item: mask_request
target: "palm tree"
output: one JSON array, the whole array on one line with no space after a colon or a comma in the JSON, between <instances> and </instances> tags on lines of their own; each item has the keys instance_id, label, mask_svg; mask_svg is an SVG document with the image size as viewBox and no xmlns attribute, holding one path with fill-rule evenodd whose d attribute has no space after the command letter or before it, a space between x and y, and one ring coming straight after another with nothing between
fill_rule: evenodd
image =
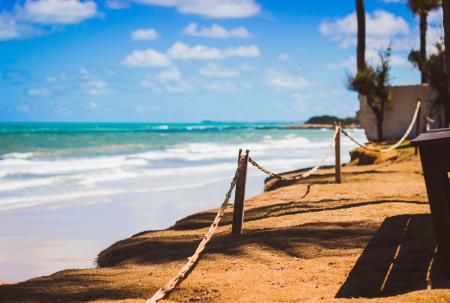
<instances>
[{"instance_id":1,"label":"palm tree","mask_svg":"<svg viewBox=\"0 0 450 303\"><path fill-rule=\"evenodd\" d=\"M446 63L447 71L450 71L450 0L443 0L443 19L444 31L445 37L444 35L445 51ZM447 112L446 116L446 120L447 126L446 124L447 127L450 122L450 112ZM447 87L449 91L448 97L449 96L450 96L450 77L447 77ZM446 99L447 105L450 109L450 97L448 101Z\"/></svg>"},{"instance_id":2,"label":"palm tree","mask_svg":"<svg viewBox=\"0 0 450 303\"><path fill-rule=\"evenodd\" d=\"M413 13L419 16L420 24L420 62L424 63L427 59L426 48L426 43L427 21L428 13L432 10L436 8L442 4L442 0L408 0L409 7ZM421 72L421 82L424 83L428 82L428 80L425 72L423 69L422 64L419 64L419 68Z\"/></svg>"},{"instance_id":3,"label":"palm tree","mask_svg":"<svg viewBox=\"0 0 450 303\"><path fill-rule=\"evenodd\" d=\"M357 71L360 72L364 71L366 69L365 54L365 17L364 0L356 0L357 25Z\"/></svg>"}]
</instances>

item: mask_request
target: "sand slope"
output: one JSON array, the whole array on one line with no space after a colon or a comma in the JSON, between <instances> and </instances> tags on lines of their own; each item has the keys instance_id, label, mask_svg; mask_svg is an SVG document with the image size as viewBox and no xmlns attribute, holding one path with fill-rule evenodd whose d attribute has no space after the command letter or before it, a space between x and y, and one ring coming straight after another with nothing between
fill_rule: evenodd
<instances>
[{"instance_id":1,"label":"sand slope","mask_svg":"<svg viewBox=\"0 0 450 303\"><path fill-rule=\"evenodd\" d=\"M343 184L334 184L333 170L325 170L305 183L282 187L251 198L246 203L245 235L230 236L230 226L232 207L228 208L222 225L199 263L188 278L170 296L168 301L202 302L450 302L450 283L439 273L439 259L434 255L435 243L420 164L417 158L400 160L391 166L372 166L344 167ZM181 220L169 230L143 232L128 239L118 242L99 254L98 262L102 269L69 270L17 284L0 286L0 301L99 301L122 300L142 302L174 275L193 251L215 215L215 211L211 210L192 215Z\"/></svg>"}]
</instances>

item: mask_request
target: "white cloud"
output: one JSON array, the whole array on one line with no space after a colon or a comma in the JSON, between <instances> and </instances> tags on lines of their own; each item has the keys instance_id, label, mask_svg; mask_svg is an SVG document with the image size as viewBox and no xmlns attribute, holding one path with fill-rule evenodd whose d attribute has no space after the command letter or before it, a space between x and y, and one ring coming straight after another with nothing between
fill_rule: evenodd
<instances>
[{"instance_id":1,"label":"white cloud","mask_svg":"<svg viewBox=\"0 0 450 303\"><path fill-rule=\"evenodd\" d=\"M85 103L81 105L82 108L86 110L93 111L98 108L98 104L96 102L90 101L92 102Z\"/></svg>"},{"instance_id":2,"label":"white cloud","mask_svg":"<svg viewBox=\"0 0 450 303\"><path fill-rule=\"evenodd\" d=\"M27 91L27 94L31 96L50 96L51 94L50 90L46 88L32 88Z\"/></svg>"},{"instance_id":3,"label":"white cloud","mask_svg":"<svg viewBox=\"0 0 450 303\"><path fill-rule=\"evenodd\" d=\"M139 67L163 67L171 65L172 63L171 59L178 60L214 60L223 59L231 57L256 57L260 55L260 51L258 47L254 45L234 47L223 49L216 48L203 45L197 45L191 46L181 42L175 42L164 54L153 49L141 50L135 50L126 56L123 62L127 65ZM251 68L249 65L245 67Z\"/></svg>"},{"instance_id":4,"label":"white cloud","mask_svg":"<svg viewBox=\"0 0 450 303\"><path fill-rule=\"evenodd\" d=\"M409 64L410 64L408 60L401 56L394 54L392 54L390 58L390 62L391 66L405 66Z\"/></svg>"},{"instance_id":5,"label":"white cloud","mask_svg":"<svg viewBox=\"0 0 450 303\"><path fill-rule=\"evenodd\" d=\"M255 57L260 56L260 51L258 47L254 45L247 46L233 47L222 49L210 47L203 45L198 45L190 46L184 43L180 42L176 42L167 52L170 57L174 59L196 59L203 60L222 59L230 57Z\"/></svg>"},{"instance_id":6,"label":"white cloud","mask_svg":"<svg viewBox=\"0 0 450 303\"><path fill-rule=\"evenodd\" d=\"M45 32L45 25L60 24L60 25L75 24L94 17L98 15L96 3L94 1L68 0L25 0L24 5L16 4L13 12L0 11L0 40L8 40L24 38L28 38L39 35Z\"/></svg>"},{"instance_id":7,"label":"white cloud","mask_svg":"<svg viewBox=\"0 0 450 303\"><path fill-rule=\"evenodd\" d=\"M82 2L78 0L26 0L26 1L23 7L19 9L19 17L23 19L37 23L48 24L75 24L90 18L97 16L97 6L95 2L91 1Z\"/></svg>"},{"instance_id":8,"label":"white cloud","mask_svg":"<svg viewBox=\"0 0 450 303\"><path fill-rule=\"evenodd\" d=\"M189 93L193 91L194 89L191 83L186 81L177 81L177 82L166 84L164 88L167 92L176 93Z\"/></svg>"},{"instance_id":9,"label":"white cloud","mask_svg":"<svg viewBox=\"0 0 450 303\"><path fill-rule=\"evenodd\" d=\"M347 59L340 61L328 63L326 67L330 69L341 69L348 70L354 72L356 71L356 56L349 56ZM381 64L380 56L378 52L372 49L368 49L366 52L366 60L368 64L373 66L377 66ZM390 66L405 66L411 64L405 58L396 54L391 54L390 61Z\"/></svg>"},{"instance_id":10,"label":"white cloud","mask_svg":"<svg viewBox=\"0 0 450 303\"><path fill-rule=\"evenodd\" d=\"M241 18L254 16L260 14L261 8L259 4L257 4L255 0L133 0L143 4L155 5L169 7L173 7L177 9L177 11L183 14L193 14L213 18Z\"/></svg>"},{"instance_id":11,"label":"white cloud","mask_svg":"<svg viewBox=\"0 0 450 303\"><path fill-rule=\"evenodd\" d=\"M25 38L35 36L40 34L41 32L40 30L32 28L31 25L20 21L22 20L18 20L17 14L10 13L4 12L0 12L0 40L9 40Z\"/></svg>"},{"instance_id":12,"label":"white cloud","mask_svg":"<svg viewBox=\"0 0 450 303\"><path fill-rule=\"evenodd\" d=\"M312 83L308 80L302 77L295 75L289 73L281 69L269 69L266 76L268 84L273 87L277 89L284 90L296 90L312 86Z\"/></svg>"},{"instance_id":13,"label":"white cloud","mask_svg":"<svg viewBox=\"0 0 450 303\"><path fill-rule=\"evenodd\" d=\"M240 92L245 90L249 90L253 88L253 85L249 82L242 82L222 81L215 81L211 82L207 82L202 86L207 90L215 92L224 92L231 93Z\"/></svg>"},{"instance_id":14,"label":"white cloud","mask_svg":"<svg viewBox=\"0 0 450 303\"><path fill-rule=\"evenodd\" d=\"M277 60L281 62L285 62L290 60L290 55L287 53L282 53L278 55Z\"/></svg>"},{"instance_id":15,"label":"white cloud","mask_svg":"<svg viewBox=\"0 0 450 303\"><path fill-rule=\"evenodd\" d=\"M327 64L326 67L330 69L341 69L348 70L354 72L356 71L356 57L352 55L347 58L347 59L340 61ZM368 64L373 66L377 66L381 64L379 53L375 50L369 48L366 52L366 60ZM399 66L404 66L409 64L408 60L403 57L396 54L391 54L390 61L390 65L398 67Z\"/></svg>"},{"instance_id":16,"label":"white cloud","mask_svg":"<svg viewBox=\"0 0 450 303\"><path fill-rule=\"evenodd\" d=\"M16 107L16 111L17 110L21 112L26 113L31 111L30 106L26 104L20 104Z\"/></svg>"},{"instance_id":17,"label":"white cloud","mask_svg":"<svg viewBox=\"0 0 450 303\"><path fill-rule=\"evenodd\" d=\"M429 13L428 17L428 21L427 38L426 36L427 42L427 50L428 54L435 53L437 50L435 46L438 42L443 44L444 35L443 24L443 14L442 7L438 7L440 8L434 10ZM414 47L417 48L419 47Z\"/></svg>"},{"instance_id":18,"label":"white cloud","mask_svg":"<svg viewBox=\"0 0 450 303\"><path fill-rule=\"evenodd\" d=\"M144 79L140 83L141 86L148 88L154 91L159 92L163 91L173 93L188 93L194 91L194 86L192 82L187 80L183 79L182 74L176 66L173 66L156 74L150 74Z\"/></svg>"},{"instance_id":19,"label":"white cloud","mask_svg":"<svg viewBox=\"0 0 450 303\"><path fill-rule=\"evenodd\" d=\"M154 40L158 38L159 34L155 29L151 28L146 28L148 29L138 29L132 32L131 35L131 39L136 41L137 40Z\"/></svg>"},{"instance_id":20,"label":"white cloud","mask_svg":"<svg viewBox=\"0 0 450 303\"><path fill-rule=\"evenodd\" d=\"M386 49L392 41L393 43L392 47L395 49L410 49L412 40L408 39L409 29L408 23L401 17L382 10L376 10L372 13L366 13L366 43L368 48L379 49ZM318 28L322 35L330 37L333 40L339 42L341 48L345 48L356 45L357 24L356 13L352 13L342 18L331 21L323 21ZM402 40L399 38L408 38Z\"/></svg>"},{"instance_id":21,"label":"white cloud","mask_svg":"<svg viewBox=\"0 0 450 303\"><path fill-rule=\"evenodd\" d=\"M67 80L67 77L65 73L59 73L61 74L52 75L47 77L46 79L48 83L54 83L63 82Z\"/></svg>"},{"instance_id":22,"label":"white cloud","mask_svg":"<svg viewBox=\"0 0 450 303\"><path fill-rule=\"evenodd\" d=\"M186 34L192 36L210 38L247 38L252 37L250 33L246 28L241 26L231 29L227 29L219 25L214 24L209 27L200 27L195 23L189 23L189 25L182 31Z\"/></svg>"},{"instance_id":23,"label":"white cloud","mask_svg":"<svg viewBox=\"0 0 450 303\"><path fill-rule=\"evenodd\" d=\"M5 13L1 13L0 16L0 40L7 40L11 39L18 38L20 35L15 18L9 14Z\"/></svg>"},{"instance_id":24,"label":"white cloud","mask_svg":"<svg viewBox=\"0 0 450 303\"><path fill-rule=\"evenodd\" d=\"M96 102L89 102L88 105L91 109L96 109L98 106Z\"/></svg>"},{"instance_id":25,"label":"white cloud","mask_svg":"<svg viewBox=\"0 0 450 303\"><path fill-rule=\"evenodd\" d=\"M234 47L228 48L223 51L224 55L224 57L259 57L261 53L258 47L254 45L249 45L251 46L246 46Z\"/></svg>"},{"instance_id":26,"label":"white cloud","mask_svg":"<svg viewBox=\"0 0 450 303\"><path fill-rule=\"evenodd\" d=\"M375 66L380 65L381 63L380 57L378 52L370 49L366 51L366 59L368 64ZM400 56L395 54L391 54L390 59L390 65L393 66L404 66L409 64L407 60L404 58ZM354 61L355 66L356 65L356 61Z\"/></svg>"},{"instance_id":27,"label":"white cloud","mask_svg":"<svg viewBox=\"0 0 450 303\"><path fill-rule=\"evenodd\" d=\"M182 77L181 73L178 68L174 66L159 73L156 76L157 79L162 82L180 80Z\"/></svg>"},{"instance_id":28,"label":"white cloud","mask_svg":"<svg viewBox=\"0 0 450 303\"><path fill-rule=\"evenodd\" d=\"M437 42L443 44L444 42L444 32L443 27L429 27L427 30L427 37L426 35L427 43L427 53L430 54L435 53L437 50L435 46ZM416 49L419 47L415 47Z\"/></svg>"},{"instance_id":29,"label":"white cloud","mask_svg":"<svg viewBox=\"0 0 450 303\"><path fill-rule=\"evenodd\" d=\"M406 4L407 2L407 0L382 0L382 2L387 3L395 3Z\"/></svg>"},{"instance_id":30,"label":"white cloud","mask_svg":"<svg viewBox=\"0 0 450 303\"><path fill-rule=\"evenodd\" d=\"M247 72L252 72L257 70L257 68L249 64L245 63L241 65L240 65L239 69L242 71Z\"/></svg>"},{"instance_id":31,"label":"white cloud","mask_svg":"<svg viewBox=\"0 0 450 303\"><path fill-rule=\"evenodd\" d=\"M239 76L240 72L241 71L237 68L229 68L224 66L220 66L215 63L208 63L207 65L201 68L200 67L199 73L204 76L206 77L225 78L230 78Z\"/></svg>"},{"instance_id":32,"label":"white cloud","mask_svg":"<svg viewBox=\"0 0 450 303\"><path fill-rule=\"evenodd\" d=\"M175 81L162 81L164 82L159 81L150 76L140 82L140 85L146 88L148 88L156 92L161 92L163 91L173 93L189 93L193 91L194 87L192 83L188 81L180 79Z\"/></svg>"},{"instance_id":33,"label":"white cloud","mask_svg":"<svg viewBox=\"0 0 450 303\"><path fill-rule=\"evenodd\" d=\"M222 51L217 48L211 48L203 45L199 45L191 46L181 42L176 42L168 51L169 56L176 59L219 59L223 57Z\"/></svg>"},{"instance_id":34,"label":"white cloud","mask_svg":"<svg viewBox=\"0 0 450 303\"><path fill-rule=\"evenodd\" d=\"M350 56L346 59L341 61L328 63L326 66L327 68L332 69L338 69L353 70L356 65L356 57L354 56Z\"/></svg>"},{"instance_id":35,"label":"white cloud","mask_svg":"<svg viewBox=\"0 0 450 303\"><path fill-rule=\"evenodd\" d=\"M80 88L82 92L88 95L94 96L98 96L107 95L114 93L114 92L109 83L96 75L92 74L90 71L85 68L81 68L80 73L85 80L80 84Z\"/></svg>"},{"instance_id":36,"label":"white cloud","mask_svg":"<svg viewBox=\"0 0 450 303\"><path fill-rule=\"evenodd\" d=\"M110 87L109 83L101 79L90 79L80 85L82 90L85 94L95 96L108 95L112 93L111 87Z\"/></svg>"},{"instance_id":37,"label":"white cloud","mask_svg":"<svg viewBox=\"0 0 450 303\"><path fill-rule=\"evenodd\" d=\"M428 15L428 24L431 26L442 26L443 24L443 11L441 6L436 9L431 11Z\"/></svg>"},{"instance_id":38,"label":"white cloud","mask_svg":"<svg viewBox=\"0 0 450 303\"><path fill-rule=\"evenodd\" d=\"M191 93L199 89L215 92L219 92L234 93L252 89L253 85L247 81L232 81L228 80L214 81L208 81L205 79L198 78L188 79L184 79L181 73L177 67L174 66L155 74L148 74L140 83L140 85L153 91L157 92L161 92L182 94Z\"/></svg>"},{"instance_id":39,"label":"white cloud","mask_svg":"<svg viewBox=\"0 0 450 303\"><path fill-rule=\"evenodd\" d=\"M122 9L127 8L129 7L129 3L127 1L121 0L106 0L105 2L105 6L110 9Z\"/></svg>"},{"instance_id":40,"label":"white cloud","mask_svg":"<svg viewBox=\"0 0 450 303\"><path fill-rule=\"evenodd\" d=\"M126 56L124 63L130 66L143 67L162 67L171 65L171 61L166 54L157 51L153 49L149 49L145 50L136 50Z\"/></svg>"}]
</instances>

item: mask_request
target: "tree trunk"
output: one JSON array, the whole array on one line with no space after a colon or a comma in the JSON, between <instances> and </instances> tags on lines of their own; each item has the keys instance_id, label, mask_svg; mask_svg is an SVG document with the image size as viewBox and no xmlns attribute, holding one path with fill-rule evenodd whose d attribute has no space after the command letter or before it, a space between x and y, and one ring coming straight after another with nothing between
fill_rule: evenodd
<instances>
[{"instance_id":1,"label":"tree trunk","mask_svg":"<svg viewBox=\"0 0 450 303\"><path fill-rule=\"evenodd\" d=\"M419 16L420 20L420 61L421 83L427 83L428 81L426 73L424 69L424 63L426 62L427 58L426 43L427 21L428 12L424 11L422 11Z\"/></svg>"},{"instance_id":2,"label":"tree trunk","mask_svg":"<svg viewBox=\"0 0 450 303\"><path fill-rule=\"evenodd\" d=\"M375 116L376 118L377 136L378 137L377 140L381 142L382 140L383 142L383 114L378 111L374 111Z\"/></svg>"},{"instance_id":3,"label":"tree trunk","mask_svg":"<svg viewBox=\"0 0 450 303\"><path fill-rule=\"evenodd\" d=\"M366 101L369 107L372 111L374 115L376 120L377 134L377 141L382 141L383 139L383 127L382 129L384 117L384 112L383 105L381 109L376 106L373 100L372 100L367 97L366 96Z\"/></svg>"},{"instance_id":4,"label":"tree trunk","mask_svg":"<svg viewBox=\"0 0 450 303\"><path fill-rule=\"evenodd\" d=\"M443 21L445 37L444 36L445 47L446 63L447 69L450 73L450 0L444 0L442 1L443 9ZM449 92L449 100L447 100L446 99L447 103L446 109L450 107L450 75L448 75L447 78L447 85ZM446 126L448 126L450 122L450 113L448 110L446 113Z\"/></svg>"},{"instance_id":5,"label":"tree trunk","mask_svg":"<svg viewBox=\"0 0 450 303\"><path fill-rule=\"evenodd\" d=\"M365 16L364 1L362 0L356 0L357 23L357 71L360 72L366 69L365 55Z\"/></svg>"}]
</instances>

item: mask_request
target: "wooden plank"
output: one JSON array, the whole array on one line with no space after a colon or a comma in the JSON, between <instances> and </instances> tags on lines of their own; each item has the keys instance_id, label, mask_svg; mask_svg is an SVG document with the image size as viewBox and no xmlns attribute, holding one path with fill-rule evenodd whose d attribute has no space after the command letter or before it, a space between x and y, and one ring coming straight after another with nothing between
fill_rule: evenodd
<instances>
[{"instance_id":1,"label":"wooden plank","mask_svg":"<svg viewBox=\"0 0 450 303\"><path fill-rule=\"evenodd\" d=\"M410 141L414 145L420 145L426 143L424 142L433 141L445 141L450 142L450 129L448 128L444 128L442 129L435 129L431 130L428 132L420 134L417 138L416 138Z\"/></svg>"},{"instance_id":2,"label":"wooden plank","mask_svg":"<svg viewBox=\"0 0 450 303\"><path fill-rule=\"evenodd\" d=\"M441 269L444 275L450 278L450 189L447 168L443 163L449 162L450 152L450 146L448 142L438 141L431 140L419 145L421 159L427 191L438 249L439 258L440 258Z\"/></svg>"}]
</instances>

